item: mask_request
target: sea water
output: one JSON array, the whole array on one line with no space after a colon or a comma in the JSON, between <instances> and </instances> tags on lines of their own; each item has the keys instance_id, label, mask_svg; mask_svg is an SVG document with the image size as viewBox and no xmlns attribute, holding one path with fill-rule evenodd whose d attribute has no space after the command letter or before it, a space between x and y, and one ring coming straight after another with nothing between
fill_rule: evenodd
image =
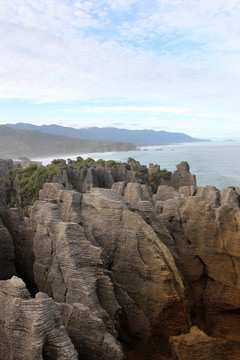
<instances>
[{"instance_id":1,"label":"sea water","mask_svg":"<svg viewBox=\"0 0 240 360\"><path fill-rule=\"evenodd\" d=\"M240 152L240 142L233 141L227 142L206 142L166 145L162 145L147 147L141 147L138 151L118 152L95 153L55 156L44 158L33 159L35 160L42 161L43 165L50 163L55 158L70 159L74 159L78 156L82 156L85 160L88 156L95 160L99 159L120 161L125 163L129 157L133 158L142 164L147 166L151 163L155 164L159 164L161 169L165 168L170 171L176 170L176 165L182 161L188 161L191 173L196 175L198 186L212 185L220 189L230 186L236 186L240 187L240 162L239 158Z\"/></svg>"}]
</instances>

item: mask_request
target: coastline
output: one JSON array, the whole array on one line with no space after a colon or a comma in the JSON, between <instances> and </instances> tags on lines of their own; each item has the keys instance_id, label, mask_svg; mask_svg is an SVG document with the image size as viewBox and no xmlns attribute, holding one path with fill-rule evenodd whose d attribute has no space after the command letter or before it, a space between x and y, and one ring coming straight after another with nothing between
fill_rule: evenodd
<instances>
[{"instance_id":1,"label":"coastline","mask_svg":"<svg viewBox=\"0 0 240 360\"><path fill-rule=\"evenodd\" d=\"M196 175L198 186L212 185L219 189L222 189L229 186L236 186L240 187L240 169L238 165L238 155L240 151L240 141L229 142L213 141L211 142L188 143L176 144L158 145L147 147L143 147L148 151L140 150L121 152L87 153L70 154L61 156L35 157L30 159L34 161L42 161L45 166L55 158L69 159L73 159L80 155L85 159L90 157L96 160L100 159L107 160L113 160L125 163L130 156L142 164L147 166L151 163L160 165L161 170L165 168L170 171L176 170L176 165L182 161L188 161L192 173ZM162 151L155 150L161 147Z\"/></svg>"}]
</instances>

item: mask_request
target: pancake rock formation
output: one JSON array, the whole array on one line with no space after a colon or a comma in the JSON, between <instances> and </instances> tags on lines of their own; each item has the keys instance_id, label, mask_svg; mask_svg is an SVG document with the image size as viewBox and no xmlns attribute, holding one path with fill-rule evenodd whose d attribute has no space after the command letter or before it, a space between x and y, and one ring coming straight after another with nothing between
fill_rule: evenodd
<instances>
[{"instance_id":1,"label":"pancake rock formation","mask_svg":"<svg viewBox=\"0 0 240 360\"><path fill-rule=\"evenodd\" d=\"M0 310L0 360L31 359L134 360L213 360L240 360L240 354L240 299L240 188L230 187L220 191L213 186L197 187L194 175L190 174L188 164L184 162L178 165L176 172L170 173L153 164L148 169L131 159L128 164L110 169L98 165L90 166L84 165L79 171L73 168L58 169L53 183L46 183L39 195L39 200L29 208L29 217L23 219L17 209L10 209L6 207L10 183L0 189L2 194L0 210L0 299L2 306ZM19 352L15 349L19 343Z\"/></svg>"},{"instance_id":2,"label":"pancake rock formation","mask_svg":"<svg viewBox=\"0 0 240 360\"><path fill-rule=\"evenodd\" d=\"M40 201L36 202L31 211L30 221L35 233L33 241L35 258L34 269L34 277L39 290L45 292L55 300L62 315L63 321L72 340L81 357L87 359L120 359L126 357L133 359L142 359L169 358L171 353L168 341L169 336L189 330L188 315L185 302L184 285L179 275L172 255L153 230L140 215L130 209L126 200L114 190L94 188L90 192L83 194L74 191L64 190L60 184L46 184L40 195ZM128 193L128 186L124 192Z\"/></svg>"},{"instance_id":3,"label":"pancake rock formation","mask_svg":"<svg viewBox=\"0 0 240 360\"><path fill-rule=\"evenodd\" d=\"M217 340L206 335L203 331L199 330L197 326L193 326L190 330L190 333L177 336L170 337L170 343L172 347L173 351L173 355L179 360L227 360L223 345Z\"/></svg>"},{"instance_id":4,"label":"pancake rock formation","mask_svg":"<svg viewBox=\"0 0 240 360\"><path fill-rule=\"evenodd\" d=\"M78 360L77 353L70 340L62 323L60 315L53 300L43 293L38 293L34 299L32 299L22 280L14 275L10 280L0 281L0 301L1 305L0 310L0 336L1 340L0 353L0 359L29 360L51 359L60 360Z\"/></svg>"}]
</instances>

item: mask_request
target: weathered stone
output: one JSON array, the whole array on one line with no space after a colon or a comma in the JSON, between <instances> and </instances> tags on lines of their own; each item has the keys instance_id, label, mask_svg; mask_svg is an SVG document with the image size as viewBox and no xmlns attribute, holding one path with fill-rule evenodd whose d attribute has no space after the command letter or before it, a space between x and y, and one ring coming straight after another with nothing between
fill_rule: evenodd
<instances>
[{"instance_id":1,"label":"weathered stone","mask_svg":"<svg viewBox=\"0 0 240 360\"><path fill-rule=\"evenodd\" d=\"M8 279L14 275L16 275L15 260L15 251L13 243L13 240L7 229L3 224L3 223L0 216L0 280L4 280Z\"/></svg>"},{"instance_id":2,"label":"weathered stone","mask_svg":"<svg viewBox=\"0 0 240 360\"><path fill-rule=\"evenodd\" d=\"M240 201L240 188L238 187L234 187L234 190L238 196L238 197Z\"/></svg>"},{"instance_id":3,"label":"weathered stone","mask_svg":"<svg viewBox=\"0 0 240 360\"><path fill-rule=\"evenodd\" d=\"M138 183L128 183L125 189L124 193L124 197L126 201L132 204L136 204L139 201L147 201L151 202L152 200L150 196L146 185L142 185Z\"/></svg>"},{"instance_id":4,"label":"weathered stone","mask_svg":"<svg viewBox=\"0 0 240 360\"><path fill-rule=\"evenodd\" d=\"M58 168L56 176L53 180L63 185L65 189L71 189L73 187L82 193L84 193L94 187L109 188L116 182L143 182L147 181L148 177L148 172L146 167L136 163L134 167L128 164L124 164L117 167L104 167L100 165L94 165L90 166L86 165L82 166L79 170L72 168L68 168L68 171Z\"/></svg>"},{"instance_id":5,"label":"weathered stone","mask_svg":"<svg viewBox=\"0 0 240 360\"><path fill-rule=\"evenodd\" d=\"M188 197L189 196L194 196L196 193L196 186L192 185L190 186L181 186L179 189L179 193L180 195L184 195Z\"/></svg>"},{"instance_id":6,"label":"weathered stone","mask_svg":"<svg viewBox=\"0 0 240 360\"><path fill-rule=\"evenodd\" d=\"M82 221L87 237L101 246L105 250L104 266L110 268L113 274L114 285L117 289L117 298L125 313L125 323L127 327L124 332L128 340L128 344L122 339L123 345L129 358L136 359L152 359L156 356L170 356L170 350L167 344L169 335L188 328L188 321L186 317L186 310L184 304L184 288L176 268L171 254L152 229L138 214L130 211L121 197L110 190L100 189L92 189L91 192L83 195L82 210ZM152 203L139 201L138 204L147 203ZM128 309L133 308L133 314ZM175 311L179 314L176 318Z\"/></svg>"},{"instance_id":7,"label":"weathered stone","mask_svg":"<svg viewBox=\"0 0 240 360\"><path fill-rule=\"evenodd\" d=\"M156 208L161 218L174 240L174 256L179 269L184 277L189 301L192 308L193 320L207 330L208 334L222 339L231 359L237 359L240 351L240 339L237 335L240 318L238 313L240 284L239 280L240 264L239 230L240 226L240 211L228 205L216 207L215 196L212 198L208 196L204 200L197 196L191 196L184 199L173 199L156 203ZM209 194L209 187L204 195ZM216 190L210 189L211 195Z\"/></svg>"},{"instance_id":8,"label":"weathered stone","mask_svg":"<svg viewBox=\"0 0 240 360\"><path fill-rule=\"evenodd\" d=\"M34 239L34 251L35 255L34 272L35 280L40 290L45 292L56 301L61 312L63 321L72 340L81 358L92 360L105 360L115 358L120 360L124 358L121 347L117 340L118 319L120 307L115 297L110 271L102 268L102 253L100 248L95 246L85 237L84 228L75 222L66 222L62 221L71 218L74 210L80 205L76 199L80 200L79 194L71 191L64 191L56 185L54 203L49 203L45 201L38 201L31 210L31 223L36 232ZM54 190L49 188L54 185L44 187L41 197L45 200ZM113 193L120 197L114 190ZM64 213L60 209L65 209Z\"/></svg>"},{"instance_id":9,"label":"weathered stone","mask_svg":"<svg viewBox=\"0 0 240 360\"><path fill-rule=\"evenodd\" d=\"M9 233L11 236L14 249L13 250L15 255L14 258L14 262L16 267L16 271L6 278L9 278L17 273L24 281L27 285L29 290L34 290L33 266L34 260L33 248L32 239L32 235L29 227L25 224L24 219L17 208L3 208L0 212L4 226L8 229Z\"/></svg>"},{"instance_id":10,"label":"weathered stone","mask_svg":"<svg viewBox=\"0 0 240 360\"><path fill-rule=\"evenodd\" d=\"M235 191L231 188L226 188L228 189L223 189L220 193L220 197L221 205L230 205L234 210L239 211L240 209L239 202L239 198L237 192Z\"/></svg>"},{"instance_id":11,"label":"weathered stone","mask_svg":"<svg viewBox=\"0 0 240 360\"><path fill-rule=\"evenodd\" d=\"M240 188L230 187L219 192L216 188L209 186L196 188L187 163L181 163L172 178L172 187L160 186L153 202L148 192L149 178L146 167L140 171L140 165L136 162L126 165L113 168L83 166L79 171L59 170L58 179L62 184L47 184L40 193L40 200L31 208L31 218L26 223L33 228L35 257L34 270L35 280L39 289L54 298L68 332L82 359L95 360L122 359L126 356L132 360L166 360L172 357L168 340L170 336L189 331L190 319L208 334L222 342L231 360L239 360L240 346L239 326L240 290L240 256L239 237L240 219L239 200ZM20 259L24 269L31 269L32 263L24 260L30 255L31 243L24 237L25 229L14 210L3 210L0 226L8 235L7 243L11 244L12 264ZM202 337L198 334L189 338L193 342L192 350L200 346ZM70 190L73 185L82 190L85 194ZM195 358L186 346L184 350L189 357ZM96 187L112 187L112 191ZM152 188L160 181L158 177ZM203 347L212 341L205 341ZM118 341L122 343L125 355ZM207 348L205 356L210 356Z\"/></svg>"},{"instance_id":12,"label":"weathered stone","mask_svg":"<svg viewBox=\"0 0 240 360\"><path fill-rule=\"evenodd\" d=\"M197 196L211 206L215 208L219 207L220 205L220 193L218 189L213 186L202 186L197 188L196 196Z\"/></svg>"},{"instance_id":13,"label":"weathered stone","mask_svg":"<svg viewBox=\"0 0 240 360\"><path fill-rule=\"evenodd\" d=\"M124 191L126 186L124 182L117 182L113 184L111 188L111 189L116 191L117 192L121 195L123 196L124 195Z\"/></svg>"},{"instance_id":14,"label":"weathered stone","mask_svg":"<svg viewBox=\"0 0 240 360\"><path fill-rule=\"evenodd\" d=\"M172 173L171 180L171 184L175 189L179 189L179 187L184 186L192 186L190 185L196 186L196 179L195 175L192 175L189 170L190 170L189 164L186 162L184 161L182 162L176 166L177 168L177 170Z\"/></svg>"},{"instance_id":15,"label":"weathered stone","mask_svg":"<svg viewBox=\"0 0 240 360\"><path fill-rule=\"evenodd\" d=\"M156 195L153 196L153 200L156 202L157 201L164 201L170 199L172 199L180 195L179 194L174 188L173 188L169 186L165 185L160 185L158 188Z\"/></svg>"},{"instance_id":16,"label":"weathered stone","mask_svg":"<svg viewBox=\"0 0 240 360\"><path fill-rule=\"evenodd\" d=\"M80 357L90 359L124 359L121 347L116 339L119 335L128 358L134 359L154 359L156 355L168 358L171 354L168 340L170 336L189 329L189 320L185 301L184 288L170 252L160 240L161 237L168 238L169 234L162 224L157 222L157 214L150 201L142 200L146 197L150 199L148 192L139 184L130 184L126 196L130 196L132 192L139 193L134 212L129 210L126 201L120 194L113 190L94 188L88 193L83 194L82 198L73 192L64 190L58 184L46 185L41 194L42 201L36 202L31 211L31 224L35 232L34 243L35 262L34 267L35 280L40 290L46 292L58 302L58 307L61 312L63 321ZM80 216L80 222L64 222L70 219L73 208ZM152 219L156 232L144 221L140 213ZM79 201L71 201L76 197Z\"/></svg>"},{"instance_id":17,"label":"weathered stone","mask_svg":"<svg viewBox=\"0 0 240 360\"><path fill-rule=\"evenodd\" d=\"M203 331L199 330L197 326L195 326L190 329L190 333L177 336L170 337L170 343L172 347L173 351L173 355L179 360L225 360L227 359L225 351L223 346L217 339L207 336Z\"/></svg>"},{"instance_id":18,"label":"weathered stone","mask_svg":"<svg viewBox=\"0 0 240 360\"><path fill-rule=\"evenodd\" d=\"M0 281L0 356L1 359L15 360L38 360L42 359L51 360L77 360L78 356L62 324L60 316L56 308L54 301L45 294L39 293L32 299L22 280L13 276L11 280Z\"/></svg>"},{"instance_id":19,"label":"weathered stone","mask_svg":"<svg viewBox=\"0 0 240 360\"><path fill-rule=\"evenodd\" d=\"M40 190L39 195L39 200L43 201L47 201L57 203L60 211L61 217L64 222L75 222L80 223L80 210L82 198L82 194L78 192L69 190L70 191L64 191L63 185L52 183L46 183L43 190Z\"/></svg>"}]
</instances>

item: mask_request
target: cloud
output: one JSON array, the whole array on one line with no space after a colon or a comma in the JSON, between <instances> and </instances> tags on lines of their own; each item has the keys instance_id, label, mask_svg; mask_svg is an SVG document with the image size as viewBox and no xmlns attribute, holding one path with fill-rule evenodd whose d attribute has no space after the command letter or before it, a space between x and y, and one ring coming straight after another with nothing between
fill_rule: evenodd
<instances>
[{"instance_id":1,"label":"cloud","mask_svg":"<svg viewBox=\"0 0 240 360\"><path fill-rule=\"evenodd\" d=\"M170 107L158 106L125 106L121 105L123 106L108 106L82 107L84 108L70 110L70 112L76 113L80 113L89 112L93 113L98 112L96 113L108 112L112 113L139 112L154 113L158 114L159 113L164 113L181 114L185 113L185 114L189 112L189 109L183 108Z\"/></svg>"},{"instance_id":2,"label":"cloud","mask_svg":"<svg viewBox=\"0 0 240 360\"><path fill-rule=\"evenodd\" d=\"M0 95L1 100L15 98L26 99L39 103L83 101L93 102L91 107L73 111L98 113L110 112L114 115L124 113L146 113L152 117L163 114L167 116L178 116L197 119L228 119L238 119L240 115L239 107L240 87L240 44L239 40L240 26L240 3L235 0L201 0L153 0L149 2L141 0L77 0L73 1L53 0L12 0L0 2ZM115 107L110 103L115 100ZM155 120L151 123L158 126Z\"/></svg>"}]
</instances>

